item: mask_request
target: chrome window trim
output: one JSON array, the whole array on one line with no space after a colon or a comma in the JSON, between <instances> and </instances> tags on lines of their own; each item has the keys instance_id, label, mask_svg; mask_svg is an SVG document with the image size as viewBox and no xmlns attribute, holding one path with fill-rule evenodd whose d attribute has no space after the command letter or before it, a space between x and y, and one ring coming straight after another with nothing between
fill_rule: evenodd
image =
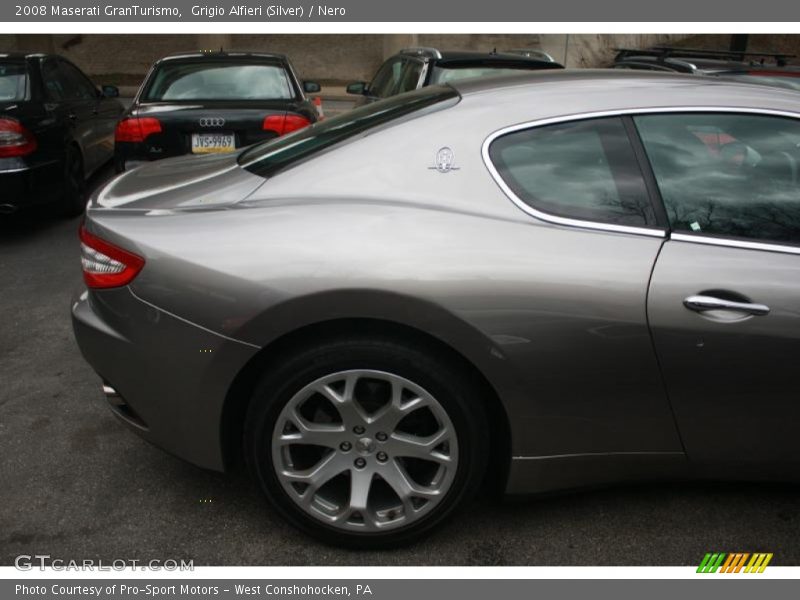
<instances>
[{"instance_id":1,"label":"chrome window trim","mask_svg":"<svg viewBox=\"0 0 800 600\"><path fill-rule=\"evenodd\" d=\"M505 127L490 134L483 142L481 152L484 164L496 183L510 200L520 209L539 220L553 224L596 230L666 238L669 232L662 228L636 227L563 217L542 211L527 204L515 194L505 182L495 167L489 155L489 147L499 137L514 132L553 124L597 118L620 116L634 116L642 114L675 113L694 113L698 112L756 114L800 119L800 113L782 110L740 107L702 106L668 106L664 107L636 108L585 112L533 120ZM800 249L788 246L712 238L698 238L694 236L686 236L699 243L704 243L753 249L765 249L800 254ZM680 240L680 234L672 234L671 239ZM701 242L700 239L712 241Z\"/></svg>"},{"instance_id":2,"label":"chrome window trim","mask_svg":"<svg viewBox=\"0 0 800 600\"><path fill-rule=\"evenodd\" d=\"M800 255L800 247L778 244L750 241L739 240L681 233L671 233L670 240L726 247L784 253L789 254Z\"/></svg>"}]
</instances>

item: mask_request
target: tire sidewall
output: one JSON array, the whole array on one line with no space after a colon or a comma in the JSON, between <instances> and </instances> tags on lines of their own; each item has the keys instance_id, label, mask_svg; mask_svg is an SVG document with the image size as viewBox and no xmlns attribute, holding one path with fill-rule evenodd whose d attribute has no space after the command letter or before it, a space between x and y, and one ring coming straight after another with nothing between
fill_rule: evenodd
<instances>
[{"instance_id":1,"label":"tire sidewall","mask_svg":"<svg viewBox=\"0 0 800 600\"><path fill-rule=\"evenodd\" d=\"M487 445L485 408L460 371L448 362L434 359L418 351L397 344L364 340L322 346L286 361L261 381L252 397L245 425L245 453L249 467L273 504L294 525L324 541L341 545L380 547L410 542L445 520L455 509L472 496L481 482L486 467ZM434 509L409 526L380 533L358 533L336 528L315 519L297 506L284 490L273 466L271 443L275 424L283 408L296 393L312 382L331 373L357 369L367 369L386 372L401 376L424 388L441 404L454 426L458 440L459 460L455 477L445 496Z\"/></svg>"}]
</instances>

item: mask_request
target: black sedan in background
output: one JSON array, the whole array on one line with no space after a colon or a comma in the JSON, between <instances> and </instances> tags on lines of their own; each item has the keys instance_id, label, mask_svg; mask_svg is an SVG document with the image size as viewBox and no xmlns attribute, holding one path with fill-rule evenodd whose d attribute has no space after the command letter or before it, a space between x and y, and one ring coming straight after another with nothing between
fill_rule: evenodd
<instances>
[{"instance_id":1,"label":"black sedan in background","mask_svg":"<svg viewBox=\"0 0 800 600\"><path fill-rule=\"evenodd\" d=\"M347 93L363 96L355 104L361 105L427 86L447 83L463 79L501 75L526 71L565 68L546 54L533 50L517 50L504 53L468 51L441 51L435 48L423 47L405 48L385 61L378 70L370 83L362 81L352 83L347 86Z\"/></svg>"},{"instance_id":2,"label":"black sedan in background","mask_svg":"<svg viewBox=\"0 0 800 600\"><path fill-rule=\"evenodd\" d=\"M187 53L165 57L156 62L148 73L131 106L117 126L115 140L115 167L120 172L145 162L187 154L224 153L300 129L318 120L317 108L304 94L319 92L320 86L312 81L300 83L286 55L220 51Z\"/></svg>"},{"instance_id":3,"label":"black sedan in background","mask_svg":"<svg viewBox=\"0 0 800 600\"><path fill-rule=\"evenodd\" d=\"M55 205L62 214L73 215L83 211L86 178L113 158L114 128L124 109L116 99L118 88L105 85L101 91L71 62L53 54L0 54L0 196L0 214L10 214L22 208L45 204Z\"/></svg>"}]
</instances>

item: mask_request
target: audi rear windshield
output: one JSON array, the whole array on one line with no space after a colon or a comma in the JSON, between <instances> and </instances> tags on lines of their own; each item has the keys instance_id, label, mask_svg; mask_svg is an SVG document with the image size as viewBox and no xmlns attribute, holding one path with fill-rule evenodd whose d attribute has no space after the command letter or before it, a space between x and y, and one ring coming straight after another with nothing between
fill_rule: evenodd
<instances>
[{"instance_id":1,"label":"audi rear windshield","mask_svg":"<svg viewBox=\"0 0 800 600\"><path fill-rule=\"evenodd\" d=\"M338 116L327 119L288 135L253 146L239 155L239 165L249 171L263 177L268 177L313 155L351 138L367 135L376 129L448 107L457 103L460 98L457 92L449 86L435 86L388 98L344 113Z\"/></svg>"},{"instance_id":2,"label":"audi rear windshield","mask_svg":"<svg viewBox=\"0 0 800 600\"><path fill-rule=\"evenodd\" d=\"M168 61L159 65L151 75L142 97L143 102L174 102L291 100L297 96L284 66L278 63L260 63L252 61L237 62L232 60L215 61L203 59L192 61Z\"/></svg>"},{"instance_id":3,"label":"audi rear windshield","mask_svg":"<svg viewBox=\"0 0 800 600\"><path fill-rule=\"evenodd\" d=\"M5 62L0 59L0 102L8 102L21 101L28 98L29 81L26 64L19 62Z\"/></svg>"}]
</instances>

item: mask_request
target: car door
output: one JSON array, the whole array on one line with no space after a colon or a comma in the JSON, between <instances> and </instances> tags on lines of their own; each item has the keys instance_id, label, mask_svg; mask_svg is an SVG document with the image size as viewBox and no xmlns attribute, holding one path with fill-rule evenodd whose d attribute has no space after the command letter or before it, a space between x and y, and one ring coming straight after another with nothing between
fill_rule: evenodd
<instances>
[{"instance_id":1,"label":"car door","mask_svg":"<svg viewBox=\"0 0 800 600\"><path fill-rule=\"evenodd\" d=\"M704 112L687 114L660 114L636 116L635 121L654 172L670 223L671 236L661 250L650 284L648 314L657 354L689 460L698 471L714 476L759 477L795 475L800 458L800 368L800 169L800 120L776 115Z\"/></svg>"},{"instance_id":2,"label":"car door","mask_svg":"<svg viewBox=\"0 0 800 600\"><path fill-rule=\"evenodd\" d=\"M113 151L113 136L115 116L109 114L110 107L108 101L104 104L101 94L91 81L76 67L68 61L59 59L59 70L67 80L71 91L71 105L73 113L76 117L78 130L81 132L84 155L84 168L90 174L111 158Z\"/></svg>"},{"instance_id":3,"label":"car door","mask_svg":"<svg viewBox=\"0 0 800 600\"><path fill-rule=\"evenodd\" d=\"M111 160L114 150L114 135L116 124L124 109L117 99L104 96L83 72L71 63L64 61L63 65L76 87L80 90L80 94L92 108L90 118L91 124L93 151L94 156L92 171Z\"/></svg>"}]
</instances>

